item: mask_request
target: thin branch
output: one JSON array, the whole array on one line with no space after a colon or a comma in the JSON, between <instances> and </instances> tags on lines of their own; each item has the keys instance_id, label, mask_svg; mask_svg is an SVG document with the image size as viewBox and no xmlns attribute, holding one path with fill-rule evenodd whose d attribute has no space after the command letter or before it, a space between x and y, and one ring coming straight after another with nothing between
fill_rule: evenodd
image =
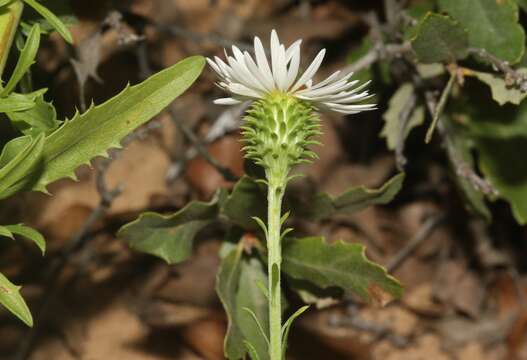
<instances>
[{"instance_id":1,"label":"thin branch","mask_svg":"<svg viewBox=\"0 0 527 360\"><path fill-rule=\"evenodd\" d=\"M194 133L190 128L188 128L184 122L180 120L173 108L169 108L169 112L172 120L177 127L192 144L198 153L213 167L223 176L225 180L230 181L237 181L238 177L232 173L230 169L224 166L215 158L210 154L200 140Z\"/></svg>"},{"instance_id":2,"label":"thin branch","mask_svg":"<svg viewBox=\"0 0 527 360\"><path fill-rule=\"evenodd\" d=\"M390 260L386 266L387 271L391 273L399 267L406 259L409 256L434 232L436 228L446 220L446 215L442 213L439 213L428 218L423 224L418 231L410 241Z\"/></svg>"},{"instance_id":3,"label":"thin branch","mask_svg":"<svg viewBox=\"0 0 527 360\"><path fill-rule=\"evenodd\" d=\"M463 156L459 153L454 141L454 136L449 129L450 128L441 122L438 122L438 129L440 132L443 139L443 144L447 151L447 154L455 170L457 175L467 180L472 185L474 189L481 192L486 195L493 196L498 196L499 192L486 180L480 177L475 171L471 165L464 160ZM425 91L425 96L427 107L432 117L437 107L437 95L430 91Z\"/></svg>"},{"instance_id":4,"label":"thin branch","mask_svg":"<svg viewBox=\"0 0 527 360\"><path fill-rule=\"evenodd\" d=\"M425 141L427 144L431 141L434 131L438 123L444 108L452 90L454 82L456 78L456 71L452 71L449 80L442 93L438 103L435 107L433 113L433 117L432 122L426 134Z\"/></svg>"},{"instance_id":5,"label":"thin branch","mask_svg":"<svg viewBox=\"0 0 527 360\"><path fill-rule=\"evenodd\" d=\"M363 319L358 315L356 310L351 310L350 316L344 316L335 314L329 318L328 322L330 327L350 327L360 331L366 332L371 334L378 340L383 338L389 341L394 345L400 348L407 346L411 340L407 338L394 333L390 327L385 325L376 323Z\"/></svg>"},{"instance_id":6,"label":"thin branch","mask_svg":"<svg viewBox=\"0 0 527 360\"><path fill-rule=\"evenodd\" d=\"M476 55L489 63L497 70L501 72L505 75L505 81L507 86L514 87L518 89L523 92L527 92L527 75L519 72L510 66L508 62L501 59L490 53L486 50L481 48L469 48L468 50L470 54Z\"/></svg>"},{"instance_id":7,"label":"thin branch","mask_svg":"<svg viewBox=\"0 0 527 360\"><path fill-rule=\"evenodd\" d=\"M381 60L393 58L399 58L410 52L412 50L410 42L405 42L401 44L387 44L387 45L380 43L377 44L371 49L362 57L354 63L347 66L344 71L351 72L356 72L367 69L375 63Z\"/></svg>"}]
</instances>

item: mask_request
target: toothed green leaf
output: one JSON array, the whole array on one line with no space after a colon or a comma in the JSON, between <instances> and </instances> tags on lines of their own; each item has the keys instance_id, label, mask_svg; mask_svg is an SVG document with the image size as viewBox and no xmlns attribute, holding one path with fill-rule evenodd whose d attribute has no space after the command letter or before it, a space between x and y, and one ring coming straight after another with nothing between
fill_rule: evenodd
<instances>
[{"instance_id":1,"label":"toothed green leaf","mask_svg":"<svg viewBox=\"0 0 527 360\"><path fill-rule=\"evenodd\" d=\"M377 189L369 189L362 186L353 188L336 197L332 197L326 193L322 193L306 200L297 199L293 202L291 207L301 216L314 220L320 220L328 218L337 213L351 213L359 211L369 206L379 204L386 204L392 200L401 188L405 177L404 173L400 173L389 180L381 187Z\"/></svg>"},{"instance_id":2,"label":"toothed green leaf","mask_svg":"<svg viewBox=\"0 0 527 360\"><path fill-rule=\"evenodd\" d=\"M190 86L197 78L201 72L205 62L202 56L194 56L181 61L175 65L152 76L140 84L127 88L115 97L100 105L92 107L83 114L77 114L70 120L66 120L64 124L46 138L43 154L43 172L33 190L45 191L46 186L53 181L66 177L74 178L74 170L79 166L87 163L96 156L105 155L108 148L118 148L120 140L136 128L154 117Z\"/></svg>"},{"instance_id":3,"label":"toothed green leaf","mask_svg":"<svg viewBox=\"0 0 527 360\"><path fill-rule=\"evenodd\" d=\"M219 212L219 200L221 196L221 192L209 203L195 201L190 203L182 209L174 214L167 216L152 212L147 212L140 215L138 219L123 226L118 232L118 236L125 238L132 249L160 257L168 263L173 264L181 262L187 259L191 254L195 237L199 231L216 219Z\"/></svg>"},{"instance_id":4,"label":"toothed green leaf","mask_svg":"<svg viewBox=\"0 0 527 360\"><path fill-rule=\"evenodd\" d=\"M340 241L330 244L321 237L309 237L298 239L286 239L283 244L283 271L295 279L306 280L322 288L337 287L349 293L355 294L365 301L377 303L383 305L394 298L398 298L403 294L403 289L397 280L386 273L385 269L366 258L364 245L352 244Z\"/></svg>"}]
</instances>

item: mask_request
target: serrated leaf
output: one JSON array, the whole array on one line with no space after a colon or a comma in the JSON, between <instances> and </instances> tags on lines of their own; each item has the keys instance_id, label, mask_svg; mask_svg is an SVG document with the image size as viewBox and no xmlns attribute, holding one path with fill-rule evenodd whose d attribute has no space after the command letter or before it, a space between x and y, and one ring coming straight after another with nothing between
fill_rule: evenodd
<instances>
[{"instance_id":1,"label":"serrated leaf","mask_svg":"<svg viewBox=\"0 0 527 360\"><path fill-rule=\"evenodd\" d=\"M237 306L236 296L240 278L241 256L242 248L239 246L231 251L229 255L222 259L216 278L216 290L226 312L228 320L228 326L224 344L224 351L225 357L231 360L235 360L242 359L246 353L246 349L241 331L236 320L236 314L239 309Z\"/></svg>"},{"instance_id":2,"label":"serrated leaf","mask_svg":"<svg viewBox=\"0 0 527 360\"><path fill-rule=\"evenodd\" d=\"M235 185L231 193L226 200L223 206L222 212L233 223L246 229L255 230L259 230L259 223L253 219L256 217L264 221L267 217L267 206L266 193L263 187L247 176L243 176Z\"/></svg>"},{"instance_id":3,"label":"serrated leaf","mask_svg":"<svg viewBox=\"0 0 527 360\"><path fill-rule=\"evenodd\" d=\"M30 6L44 18L45 18L50 25L69 43L73 43L73 39L70 32L66 26L59 17L58 17L52 12L36 0L23 0L26 4Z\"/></svg>"},{"instance_id":4,"label":"serrated leaf","mask_svg":"<svg viewBox=\"0 0 527 360\"><path fill-rule=\"evenodd\" d=\"M2 235L5 230L7 232L11 235L3 235L5 236L13 237L13 234L19 235L35 243L42 253L44 255L46 249L46 245L45 240L42 234L41 234L36 230L23 224L17 224L13 225L0 225L0 235Z\"/></svg>"},{"instance_id":5,"label":"serrated leaf","mask_svg":"<svg viewBox=\"0 0 527 360\"><path fill-rule=\"evenodd\" d=\"M309 281L322 288L337 287L354 294L366 301L384 305L394 298L399 298L403 292L402 287L396 279L386 273L384 268L368 260L365 256L365 247L358 244L351 244L340 241L330 244L326 243L323 237L310 237L299 239L286 239L283 244L283 271L288 275L294 278Z\"/></svg>"},{"instance_id":6,"label":"serrated leaf","mask_svg":"<svg viewBox=\"0 0 527 360\"><path fill-rule=\"evenodd\" d=\"M16 128L26 135L32 135L36 136L40 133L44 133L48 134L58 127L61 123L57 118L55 107L50 103L45 101L43 95L39 95L34 101L34 106L26 110L10 112L6 113L6 114Z\"/></svg>"},{"instance_id":7,"label":"serrated leaf","mask_svg":"<svg viewBox=\"0 0 527 360\"><path fill-rule=\"evenodd\" d=\"M362 186L353 188L334 198L325 193L318 194L312 198L292 206L301 216L314 220L320 220L328 218L337 213L353 213L362 210L367 207L373 205L386 204L392 200L401 188L405 177L404 173L400 173L389 180L381 187L377 189L369 189Z\"/></svg>"},{"instance_id":8,"label":"serrated leaf","mask_svg":"<svg viewBox=\"0 0 527 360\"><path fill-rule=\"evenodd\" d=\"M199 76L204 66L204 58L200 56L194 56L183 60L169 68L157 73L138 85L128 87L119 94L99 106L93 106L83 114L77 114L70 120L66 120L62 126L46 137L45 146L43 152L43 172L38 182L32 190L44 191L48 184L61 178L68 177L73 178L75 169L79 166L87 163L93 158L100 155L104 155L109 148L119 147L119 141L133 130L149 120L161 111L188 88Z\"/></svg>"},{"instance_id":9,"label":"serrated leaf","mask_svg":"<svg viewBox=\"0 0 527 360\"><path fill-rule=\"evenodd\" d=\"M4 88L0 93L0 97L4 97L12 91L22 78L29 69L34 62L40 43L40 26L36 23L32 28L29 34L25 44L18 58L18 60L14 70L8 82Z\"/></svg>"},{"instance_id":10,"label":"serrated leaf","mask_svg":"<svg viewBox=\"0 0 527 360\"><path fill-rule=\"evenodd\" d=\"M495 74L476 71L471 71L469 74L474 76L481 81L489 86L492 94L492 97L498 104L503 105L507 103L518 105L527 97L527 93L523 92L516 88L508 86L507 85L502 75ZM527 68L521 68L516 71L524 75L527 75Z\"/></svg>"},{"instance_id":11,"label":"serrated leaf","mask_svg":"<svg viewBox=\"0 0 527 360\"><path fill-rule=\"evenodd\" d=\"M424 122L425 114L423 106L419 106L413 110L406 124L402 124L401 115L415 90L414 86L409 83L405 83L398 89L389 101L388 110L383 115L385 123L380 136L386 138L387 145L390 150L395 150L399 142L405 140L413 128L414 128L420 125Z\"/></svg>"},{"instance_id":12,"label":"serrated leaf","mask_svg":"<svg viewBox=\"0 0 527 360\"><path fill-rule=\"evenodd\" d=\"M181 210L172 215L163 215L152 212L147 212L140 215L138 219L125 225L119 230L118 235L126 240L132 249L159 257L168 263L173 264L181 262L187 259L192 253L194 239L198 232L217 218L219 211L219 207L218 202L219 196L215 196L209 203L195 201L188 204Z\"/></svg>"},{"instance_id":13,"label":"serrated leaf","mask_svg":"<svg viewBox=\"0 0 527 360\"><path fill-rule=\"evenodd\" d=\"M20 293L20 286L17 286L12 283L0 272L0 304L2 305L21 320L27 325L31 327L33 326L33 320L30 311Z\"/></svg>"},{"instance_id":14,"label":"serrated leaf","mask_svg":"<svg viewBox=\"0 0 527 360\"><path fill-rule=\"evenodd\" d=\"M465 29L456 21L446 16L433 13L428 13L421 22L418 27L414 36L411 41L413 50L414 50L420 62L425 63L450 62L465 58L468 53L468 35Z\"/></svg>"},{"instance_id":15,"label":"serrated leaf","mask_svg":"<svg viewBox=\"0 0 527 360\"><path fill-rule=\"evenodd\" d=\"M523 29L518 22L519 18L518 5L512 0L439 0L439 6L441 10L446 12L464 26L468 32L469 45L478 48L482 48L501 59L505 60L513 64L519 61L524 53L525 45L525 34Z\"/></svg>"},{"instance_id":16,"label":"serrated leaf","mask_svg":"<svg viewBox=\"0 0 527 360\"><path fill-rule=\"evenodd\" d=\"M42 154L44 146L44 135L41 134L34 138L30 136L25 136L13 139L4 147L0 156L0 199L8 197L16 193L29 184L33 184L38 179L33 175L40 174Z\"/></svg>"}]
</instances>

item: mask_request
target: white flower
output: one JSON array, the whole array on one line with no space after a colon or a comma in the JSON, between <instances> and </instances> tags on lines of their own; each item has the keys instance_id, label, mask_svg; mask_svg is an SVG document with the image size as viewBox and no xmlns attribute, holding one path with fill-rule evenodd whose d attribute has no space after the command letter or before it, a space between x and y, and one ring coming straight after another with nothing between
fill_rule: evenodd
<instances>
[{"instance_id":1,"label":"white flower","mask_svg":"<svg viewBox=\"0 0 527 360\"><path fill-rule=\"evenodd\" d=\"M287 93L299 99L310 102L316 107L324 108L347 114L352 114L367 110L375 110L375 104L355 104L373 96L365 89L369 82L356 87L358 80L350 81L353 73L341 76L341 71L337 71L327 78L317 84L313 84L313 78L320 67L325 55L325 49L321 50L312 62L301 76L299 71L300 63L300 45L302 40L297 40L287 49L279 40L277 33L274 29L271 34L270 49L271 62L269 63L262 43L258 37L254 37L254 47L256 63L248 51L242 52L237 46L232 46L233 56L229 56L225 50L227 63L215 56L214 60L207 59L208 63L220 77L219 86L231 94L231 97L214 100L215 104L230 105L238 104L244 101L261 99L267 95L276 92Z\"/></svg>"}]
</instances>

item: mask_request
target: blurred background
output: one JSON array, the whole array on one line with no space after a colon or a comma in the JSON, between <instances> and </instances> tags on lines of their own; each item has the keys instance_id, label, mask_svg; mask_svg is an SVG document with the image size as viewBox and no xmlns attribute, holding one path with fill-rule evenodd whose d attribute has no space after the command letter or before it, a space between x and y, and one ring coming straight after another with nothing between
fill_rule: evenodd
<instances>
[{"instance_id":1,"label":"blurred background","mask_svg":"<svg viewBox=\"0 0 527 360\"><path fill-rule=\"evenodd\" d=\"M339 69L358 70L357 78L371 78L379 110L355 116L323 115L322 147L316 149L321 159L301 169L307 176L297 186L308 186L336 195L353 186L379 187L402 167L408 175L403 189L389 206L375 206L350 216L341 216L320 223L302 224L301 232L366 244L369 257L386 266L405 285L405 297L384 308L362 307L350 300L321 299L295 324L290 347L290 359L476 360L527 359L526 231L514 219L508 205L500 200L489 206L494 219L491 225L468 211L458 188L440 137L425 145L426 126L413 130L405 141L404 152L392 152L381 135L391 96L408 77L411 62L404 56L405 37L393 30L389 39L383 34L397 18L410 16L402 10L428 1L401 1L379 1L339 0L81 0L57 3L58 11L73 11L72 31L76 46L68 47L56 33L44 39L32 74L35 87L48 87L47 99L55 102L61 119L72 116L76 110L110 99L129 83L134 83L190 55L223 56L223 48L233 45L250 50L255 34L267 42L273 27L286 45L302 37L303 67L324 47L328 55L317 76L319 80ZM209 200L218 187L231 187L244 170L238 132L243 107L223 107L211 104L222 92L214 86L215 76L207 67L196 83L165 112L125 139L124 149L112 151L112 159L100 159L76 172L80 181L62 180L49 187L53 196L36 193L21 194L2 203L0 214L3 223L23 222L42 231L49 244L45 258L30 243L1 241L0 270L16 283L24 285L23 292L34 315L36 326L30 330L3 309L0 313L0 358L22 360L104 360L223 359L223 339L226 328L226 317L214 289L219 247L226 230L218 226L202 232L192 260L170 267L157 258L133 252L115 234L120 227L147 210L174 212L193 199ZM480 186L491 186L474 171L468 174L481 180ZM439 77L437 89L444 87L444 78ZM400 48L385 47L388 42Z\"/></svg>"}]
</instances>

